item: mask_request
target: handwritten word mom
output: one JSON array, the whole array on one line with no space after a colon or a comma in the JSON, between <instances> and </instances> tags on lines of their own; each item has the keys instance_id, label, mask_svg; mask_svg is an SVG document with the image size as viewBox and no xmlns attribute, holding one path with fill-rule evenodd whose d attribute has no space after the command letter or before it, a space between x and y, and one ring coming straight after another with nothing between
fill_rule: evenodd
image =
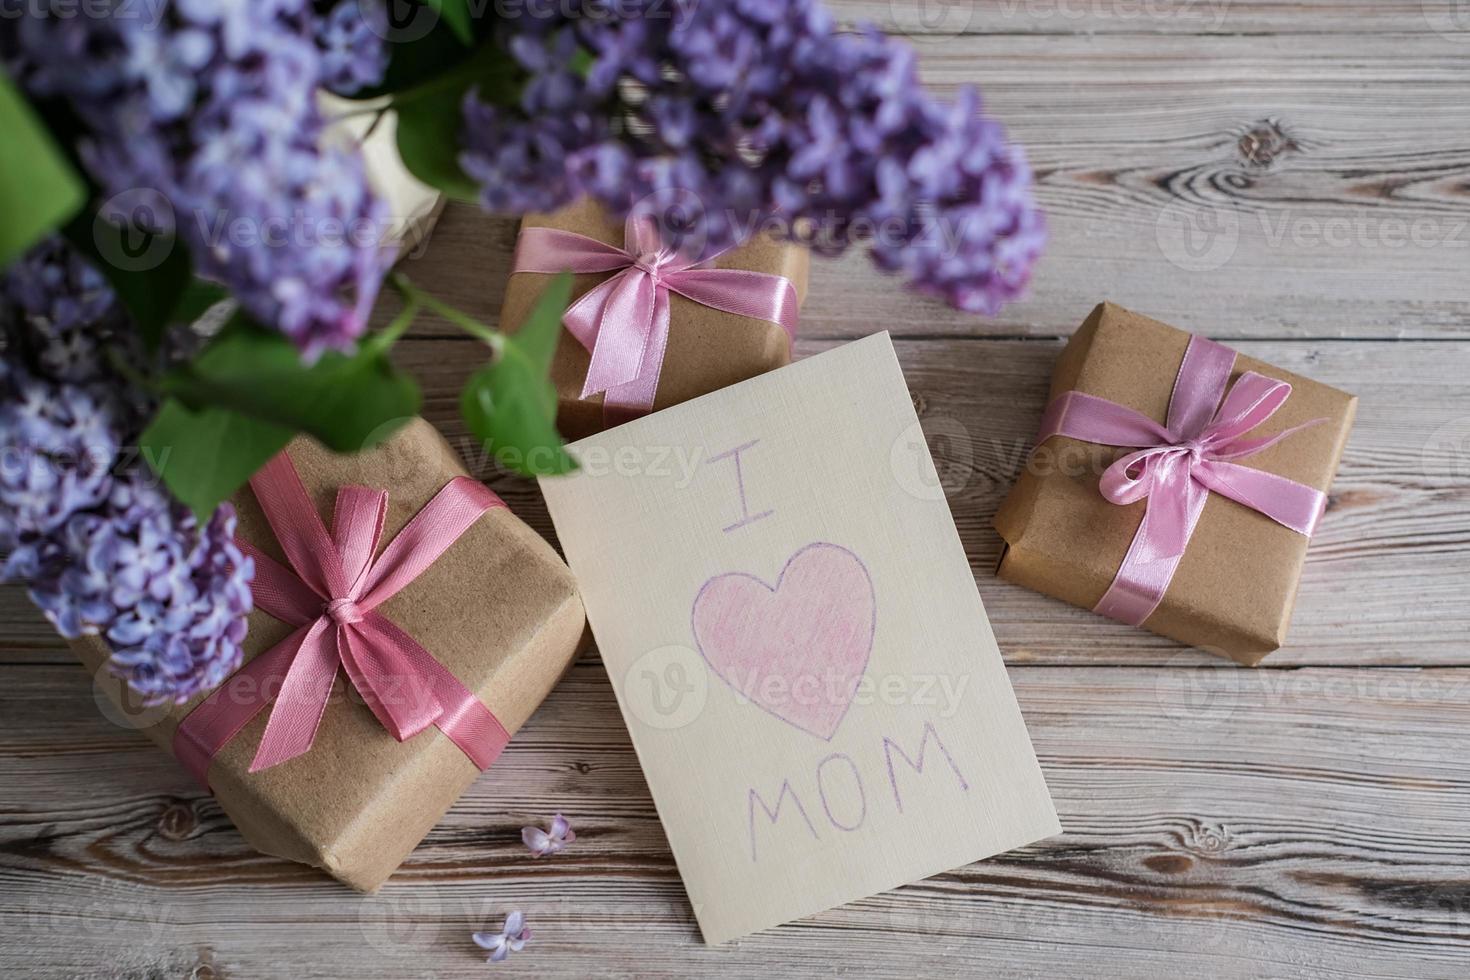
<instances>
[{"instance_id":1,"label":"handwritten word mom","mask_svg":"<svg viewBox=\"0 0 1470 980\"><path fill-rule=\"evenodd\" d=\"M868 793L860 766L845 752L828 754L816 764L811 782L804 784L805 796L794 787L790 778L784 778L770 803L755 786L748 789L748 821L751 862L759 859L758 837L770 833L785 818L788 823L798 822L813 840L821 841L827 828L848 833L862 828L869 814ZM912 753L892 737L883 736L880 747L893 804L899 814L903 814L905 794L915 795L921 778L953 784L960 792L968 792L969 784L932 723L926 722L917 746ZM826 826L820 833L813 812L825 817ZM944 768L933 764L937 758L947 765L949 776L944 776ZM929 756L931 741L937 755ZM935 771L926 776L926 767ZM757 819L758 810L765 822Z\"/></svg>"}]
</instances>

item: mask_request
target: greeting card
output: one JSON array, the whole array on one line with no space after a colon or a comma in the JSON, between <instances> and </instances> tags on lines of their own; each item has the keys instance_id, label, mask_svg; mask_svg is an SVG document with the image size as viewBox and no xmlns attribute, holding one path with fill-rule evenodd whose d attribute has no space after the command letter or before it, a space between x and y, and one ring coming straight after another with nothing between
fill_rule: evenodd
<instances>
[{"instance_id":1,"label":"greeting card","mask_svg":"<svg viewBox=\"0 0 1470 980\"><path fill-rule=\"evenodd\" d=\"M574 443L579 472L541 484L705 940L718 943L1040 840L1061 830L887 333L864 339Z\"/></svg>"}]
</instances>

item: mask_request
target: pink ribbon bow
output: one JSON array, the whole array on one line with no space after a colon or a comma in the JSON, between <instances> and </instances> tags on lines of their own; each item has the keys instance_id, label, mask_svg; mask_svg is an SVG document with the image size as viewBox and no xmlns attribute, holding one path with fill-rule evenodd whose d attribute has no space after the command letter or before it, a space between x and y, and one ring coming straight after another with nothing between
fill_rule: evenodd
<instances>
[{"instance_id":1,"label":"pink ribbon bow","mask_svg":"<svg viewBox=\"0 0 1470 980\"><path fill-rule=\"evenodd\" d=\"M700 259L689 259L663 244L651 216L628 215L623 249L577 233L545 227L523 228L518 239L512 272L555 273L566 271L577 273L618 272L615 276L597 285L569 307L562 320L567 329L592 355L581 398L605 391L604 412L609 422L625 420L651 411L667 346L670 322L669 295L672 291L713 309L776 323L793 339L798 318L798 302L794 285L784 277L753 271L705 267L722 252Z\"/></svg>"},{"instance_id":2,"label":"pink ribbon bow","mask_svg":"<svg viewBox=\"0 0 1470 980\"><path fill-rule=\"evenodd\" d=\"M1232 499L1309 538L1327 505L1324 492L1277 475L1234 463L1326 419L1316 419L1269 436L1245 438L1245 434L1272 416L1291 395L1290 384L1246 371L1226 393L1236 354L1229 348L1200 337L1193 337L1182 360L1169 405L1167 425L1106 399L1071 390L1057 398L1046 408L1037 443L1055 434L1101 444L1141 448L1118 459L1101 475L1100 492L1112 503L1124 505L1147 500L1144 516L1111 586L1094 610L1131 625L1141 625L1157 608L1186 549L1211 491Z\"/></svg>"},{"instance_id":3,"label":"pink ribbon bow","mask_svg":"<svg viewBox=\"0 0 1470 980\"><path fill-rule=\"evenodd\" d=\"M487 510L506 505L482 483L460 476L446 484L375 558L386 518L387 493L360 485L339 489L330 536L288 456L282 451L250 480L251 486L292 568L285 568L242 539L236 542L255 562L254 599L257 607L297 629L283 641L249 662L189 714L174 737L175 755L206 788L208 766L219 750L268 704L275 703L249 772L256 772L295 758L311 748L340 664L380 723L400 742L436 725L482 770L490 766L510 737L498 720L453 674L376 608L427 569Z\"/></svg>"}]
</instances>

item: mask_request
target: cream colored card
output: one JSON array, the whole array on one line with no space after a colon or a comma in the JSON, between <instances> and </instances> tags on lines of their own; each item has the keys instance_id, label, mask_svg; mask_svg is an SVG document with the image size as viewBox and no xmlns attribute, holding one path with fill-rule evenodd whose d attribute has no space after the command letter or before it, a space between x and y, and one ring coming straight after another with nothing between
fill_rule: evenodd
<instances>
[{"instance_id":1,"label":"cream colored card","mask_svg":"<svg viewBox=\"0 0 1470 980\"><path fill-rule=\"evenodd\" d=\"M574 476L541 481L550 510L706 942L722 942L1046 838L1061 831L888 336L884 332L574 443L581 468Z\"/></svg>"}]
</instances>

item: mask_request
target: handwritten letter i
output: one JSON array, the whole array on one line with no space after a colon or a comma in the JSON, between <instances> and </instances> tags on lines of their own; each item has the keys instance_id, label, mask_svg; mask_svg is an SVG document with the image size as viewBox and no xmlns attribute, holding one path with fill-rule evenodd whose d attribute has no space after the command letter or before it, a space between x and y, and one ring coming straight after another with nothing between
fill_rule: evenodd
<instances>
[{"instance_id":1,"label":"handwritten letter i","mask_svg":"<svg viewBox=\"0 0 1470 980\"><path fill-rule=\"evenodd\" d=\"M753 515L750 513L746 495L740 454L758 443L757 438L712 457L710 463L718 462L728 458L733 460L737 488L742 514L741 519L722 529L727 533L738 529L770 516L775 512L772 508Z\"/></svg>"}]
</instances>

